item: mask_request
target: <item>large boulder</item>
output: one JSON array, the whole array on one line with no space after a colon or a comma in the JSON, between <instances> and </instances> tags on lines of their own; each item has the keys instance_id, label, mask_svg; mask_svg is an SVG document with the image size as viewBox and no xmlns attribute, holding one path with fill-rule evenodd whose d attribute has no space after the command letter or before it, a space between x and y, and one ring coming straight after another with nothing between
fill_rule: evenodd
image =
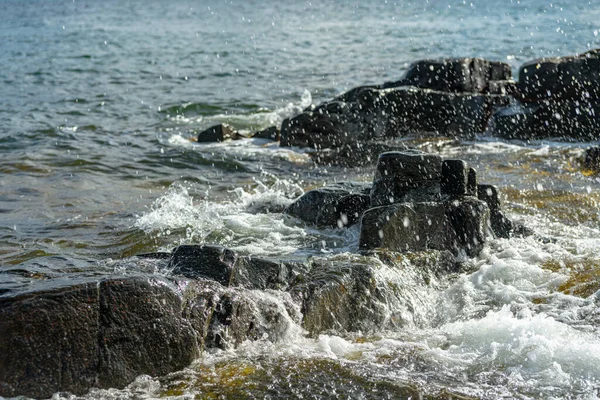
<instances>
[{"instance_id":1,"label":"large boulder","mask_svg":"<svg viewBox=\"0 0 600 400\"><path fill-rule=\"evenodd\" d=\"M363 212L369 207L370 201L369 195L371 188L370 184L351 182L341 182L311 190L304 194L286 208L285 212L290 215L294 216L305 222L319 226L343 227L352 225L358 222Z\"/></svg>"},{"instance_id":2,"label":"large boulder","mask_svg":"<svg viewBox=\"0 0 600 400\"><path fill-rule=\"evenodd\" d=\"M534 60L527 62L520 67L519 73L518 88L523 100L536 102L547 99L566 99L583 101L600 100L600 52L595 49L579 55L563 57L545 58Z\"/></svg>"},{"instance_id":3,"label":"large boulder","mask_svg":"<svg viewBox=\"0 0 600 400\"><path fill-rule=\"evenodd\" d=\"M162 375L185 367L199 355L197 335L188 322L182 318L182 304L171 283L159 277L131 276L87 280L80 283L63 282L35 285L28 291L8 295L0 298L0 396L12 397L20 395L45 399L59 390L82 394L92 387L123 387L140 374Z\"/></svg>"},{"instance_id":4,"label":"large boulder","mask_svg":"<svg viewBox=\"0 0 600 400\"><path fill-rule=\"evenodd\" d=\"M425 133L455 137L471 137L476 134L484 132L489 118L495 108L508 103L508 96L472 93L455 93L406 86L392 89L379 89L368 87L359 88L340 98L347 101L336 100L322 105L311 111L306 111L299 115L283 122L281 132L281 146L291 146L312 147L318 149L343 147L357 142L365 142L408 135Z\"/></svg>"}]
</instances>

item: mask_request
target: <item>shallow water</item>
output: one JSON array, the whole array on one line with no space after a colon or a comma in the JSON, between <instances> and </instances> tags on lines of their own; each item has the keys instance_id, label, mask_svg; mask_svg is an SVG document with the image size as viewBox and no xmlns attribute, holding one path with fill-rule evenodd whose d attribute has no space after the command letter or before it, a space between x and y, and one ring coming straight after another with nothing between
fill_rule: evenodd
<instances>
[{"instance_id":1,"label":"shallow water","mask_svg":"<svg viewBox=\"0 0 600 400\"><path fill-rule=\"evenodd\" d=\"M149 251L168 250L181 243L217 242L245 254L288 259L312 257L353 257L358 235L357 228L317 230L279 213L296 196L313 187L341 180L371 181L373 169L314 166L305 149L283 149L268 141L250 140L219 144L196 144L190 139L215 122L228 122L245 133L267 127L350 88L399 78L410 62L425 57L474 56L509 62L515 70L523 61L542 56L572 54L600 46L600 5L592 2L526 0L497 2L436 0L422 1L234 2L178 1L4 1L0 5L0 269L36 271L26 276L0 273L1 288L19 287L48 278L68 280L74 274L128 273L139 269L167 273L154 265L134 262L128 257ZM500 186L508 215L534 229L540 238L493 240L468 273L425 284L415 270L377 271L403 284L411 308L407 329L342 335L333 331L314 339L306 336L296 324L281 340L244 344L239 350L208 352L190 368L167 377L141 377L126 390L93 391L87 398L127 398L309 397L372 398L472 396L478 398L597 398L600 387L598 280L600 273L599 178L582 171L576 159L590 143L506 142L484 137L477 141L413 140L422 149L465 159L477 168L481 181Z\"/></svg>"}]
</instances>

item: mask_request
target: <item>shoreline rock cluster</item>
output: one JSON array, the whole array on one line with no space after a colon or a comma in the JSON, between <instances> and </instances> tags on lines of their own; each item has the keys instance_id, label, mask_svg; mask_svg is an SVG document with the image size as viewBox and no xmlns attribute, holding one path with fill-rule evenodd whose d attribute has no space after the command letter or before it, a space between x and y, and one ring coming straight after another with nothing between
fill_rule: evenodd
<instances>
[{"instance_id":1,"label":"shoreline rock cluster","mask_svg":"<svg viewBox=\"0 0 600 400\"><path fill-rule=\"evenodd\" d=\"M162 264L168 275L92 276L54 282L40 281L19 290L9 290L0 294L0 396L49 397L60 390L82 395L91 388L124 387L140 374L163 375L186 367L207 348L231 348L247 340L277 340L299 326L313 336L334 329L337 333L389 329L410 325L414 316L401 310L411 307L412 297L396 283L383 281L374 264L397 271L414 267L425 284L437 276L445 276L463 269L463 255L475 256L481 249L491 228L499 237L511 231L496 231L494 215L502 216L497 190L492 186L478 185L475 171L462 160L443 160L436 155L411 150L380 155L373 184L345 183L306 192L285 211L313 225L342 227L361 223L360 253L343 257L314 257L298 262L271 260L241 255L217 245L186 245L177 247L170 253L156 253L139 256Z\"/></svg>"},{"instance_id":2,"label":"shoreline rock cluster","mask_svg":"<svg viewBox=\"0 0 600 400\"><path fill-rule=\"evenodd\" d=\"M600 49L594 49L578 55L538 59L526 62L520 67L517 82L513 78L510 64L476 58L456 58L416 61L410 66L402 79L377 85L356 87L332 100L307 108L304 112L283 121L280 131L273 126L256 133L254 137L279 140L281 146L313 147L317 151L316 161L328 163L332 160L323 151L335 151L340 156L367 153L372 157L386 150L382 148L392 139L413 134L459 138L470 138L484 134L502 138L524 140L550 138L562 140L594 140L600 136L600 125L596 116L600 114ZM198 141L205 141L221 129L218 125L198 134ZM230 137L241 137L237 133L215 139L220 141ZM373 145L379 150L372 154L369 150Z\"/></svg>"}]
</instances>

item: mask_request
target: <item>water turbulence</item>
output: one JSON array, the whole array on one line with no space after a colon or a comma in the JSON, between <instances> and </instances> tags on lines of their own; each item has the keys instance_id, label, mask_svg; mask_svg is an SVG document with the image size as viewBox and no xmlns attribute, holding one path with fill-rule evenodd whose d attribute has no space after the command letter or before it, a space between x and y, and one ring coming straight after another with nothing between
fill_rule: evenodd
<instances>
[{"instance_id":1,"label":"water turbulence","mask_svg":"<svg viewBox=\"0 0 600 400\"><path fill-rule=\"evenodd\" d=\"M527 60L539 54L504 33L500 42L524 48L518 55L462 35L440 18L450 13L440 2L394 5L394 16L428 15L444 36L469 42L458 50L508 62L436 53L434 42L422 48L414 38L436 38L440 33L414 23L397 32L380 5L322 6L341 20L313 13L312 5L277 4L270 15L242 3L237 11L214 4L201 11L220 18L208 31L197 23L196 5L154 3L129 10L138 21L160 17L158 34L137 24L131 27L102 4L91 5L99 20L84 18L79 36L60 25L66 36L53 36L53 56L22 77L33 89L58 87L61 95L41 95L36 107L0 98L0 126L12 134L0 136L0 150L7 160L0 168L0 213L5 219L0 231L0 396L66 399L350 398L355 399L595 399L600 393L600 150L596 145L600 107L600 51L590 48L576 55ZM13 32L29 32L10 5L12 30L1 30L16 49L33 45ZM422 60L394 59L404 74L371 66L389 63L390 44ZM299 12L321 21L302 29L303 39L282 30L305 19L282 18ZM473 3L451 5L476 28L484 18ZM513 1L492 23L499 33L515 22ZM249 41L235 28L256 18L263 30ZM18 68L11 64L1 76L14 99ZM321 43L324 34L339 35L339 60ZM372 59L355 52L371 36L386 51L372 50ZM206 48L198 50L188 38L178 39L182 31L196 32ZM159 56L144 44L168 36ZM374 28L367 33L355 24L357 12ZM123 23L107 29L106 12ZM562 6L539 7L555 17ZM56 16L39 19L53 30ZM27 55L41 58L35 46ZM384 77L375 84L368 76Z\"/></svg>"}]
</instances>

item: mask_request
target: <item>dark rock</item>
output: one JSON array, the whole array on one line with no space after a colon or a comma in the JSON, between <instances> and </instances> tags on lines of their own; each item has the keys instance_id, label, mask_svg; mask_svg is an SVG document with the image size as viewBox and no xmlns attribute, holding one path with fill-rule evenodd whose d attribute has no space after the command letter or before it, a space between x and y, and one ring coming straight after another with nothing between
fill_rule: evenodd
<instances>
[{"instance_id":1,"label":"dark rock","mask_svg":"<svg viewBox=\"0 0 600 400\"><path fill-rule=\"evenodd\" d=\"M467 93L481 93L485 91L491 81L506 81L512 78L510 65L499 62L491 62L483 59L473 58L456 58L452 59L432 60L420 60L411 65L402 80L385 84L381 87L397 87L403 85L409 85L441 91Z\"/></svg>"},{"instance_id":2,"label":"dark rock","mask_svg":"<svg viewBox=\"0 0 600 400\"><path fill-rule=\"evenodd\" d=\"M388 137L397 137L409 134L424 133L455 137L469 137L484 131L493 109L497 104L502 102L503 96L488 95L468 93L452 93L427 89L417 89L408 87L383 91L386 97L381 102L385 107L386 118L384 122L384 135Z\"/></svg>"},{"instance_id":3,"label":"dark rock","mask_svg":"<svg viewBox=\"0 0 600 400\"><path fill-rule=\"evenodd\" d=\"M500 207L501 205L498 190L496 186L484 184L477 185L477 197L486 203L490 211L490 225L493 232L497 237L503 238L507 238L511 237L515 228L513 222L504 215Z\"/></svg>"},{"instance_id":4,"label":"dark rock","mask_svg":"<svg viewBox=\"0 0 600 400\"><path fill-rule=\"evenodd\" d=\"M314 224L320 226L336 226L341 227L351 225L359 220L361 213L369 206L370 199L368 194L370 190L370 184L346 182L334 184L307 192L286 208L286 213L296 217L307 223Z\"/></svg>"},{"instance_id":5,"label":"dark rock","mask_svg":"<svg viewBox=\"0 0 600 400\"><path fill-rule=\"evenodd\" d=\"M466 161L455 159L457 160L444 160L442 164L441 185L441 193L451 195L466 195L468 191L468 186L469 170Z\"/></svg>"},{"instance_id":6,"label":"dark rock","mask_svg":"<svg viewBox=\"0 0 600 400\"><path fill-rule=\"evenodd\" d=\"M0 396L14 397L20 395L44 399L59 391L67 391L77 394L83 394L92 387L122 387L141 374L162 375L185 367L199 355L196 333L186 321L181 318L181 302L168 282L156 277L131 276L120 278L107 278L74 284L42 285L43 291L31 288L26 292L0 298Z\"/></svg>"},{"instance_id":7,"label":"dark rock","mask_svg":"<svg viewBox=\"0 0 600 400\"><path fill-rule=\"evenodd\" d=\"M102 281L99 288L100 324L100 332L98 339L100 350L100 362L97 378L100 387L124 387L141 374L160 376L187 366L198 356L200 351L196 334L189 322L181 318L182 306L180 298L165 282L155 279L136 279L124 278Z\"/></svg>"},{"instance_id":8,"label":"dark rock","mask_svg":"<svg viewBox=\"0 0 600 400\"><path fill-rule=\"evenodd\" d=\"M268 260L255 257L239 257L234 268L235 274L231 285L263 290L269 289L276 290L285 290L292 279L292 273L293 265L287 263Z\"/></svg>"},{"instance_id":9,"label":"dark rock","mask_svg":"<svg viewBox=\"0 0 600 400\"><path fill-rule=\"evenodd\" d=\"M305 112L293 118L284 120L281 129L281 146L292 146L309 147L317 149L335 148L358 141L365 141L384 136L385 119L383 109L375 105L371 107L364 107L358 102L348 102L332 101L321 105L312 111ZM375 97L380 97L378 92Z\"/></svg>"},{"instance_id":10,"label":"dark rock","mask_svg":"<svg viewBox=\"0 0 600 400\"><path fill-rule=\"evenodd\" d=\"M538 101L546 99L567 99L585 101L592 99L600 100L600 57L597 51L591 51L580 55L564 57L546 58L529 61L521 66L519 73L518 89L523 99L529 101Z\"/></svg>"},{"instance_id":11,"label":"dark rock","mask_svg":"<svg viewBox=\"0 0 600 400\"><path fill-rule=\"evenodd\" d=\"M471 167L470 166L468 174L467 191L467 195L476 197L478 196L477 189L478 182L477 179L477 173L475 169Z\"/></svg>"},{"instance_id":12,"label":"dark rock","mask_svg":"<svg viewBox=\"0 0 600 400\"><path fill-rule=\"evenodd\" d=\"M594 147L586 149L583 158L583 164L584 168L594 171L600 171L600 147Z\"/></svg>"},{"instance_id":13,"label":"dark rock","mask_svg":"<svg viewBox=\"0 0 600 400\"><path fill-rule=\"evenodd\" d=\"M138 254L134 257L136 257L144 259L150 259L161 260L170 259L171 257L171 253L169 252L154 252L150 253L146 253Z\"/></svg>"},{"instance_id":14,"label":"dark rock","mask_svg":"<svg viewBox=\"0 0 600 400\"><path fill-rule=\"evenodd\" d=\"M452 199L446 202L445 206L447 219L454 232L451 236L452 241L451 246L453 253L457 254L462 250L470 257L477 256L484 247L490 226L490 214L488 206L485 202L474 197L462 197L459 199Z\"/></svg>"},{"instance_id":15,"label":"dark rock","mask_svg":"<svg viewBox=\"0 0 600 400\"><path fill-rule=\"evenodd\" d=\"M429 154L416 150L406 150L408 151L390 152L380 154L371 192L371 206L384 205L408 201L432 201L439 198L442 160L438 155Z\"/></svg>"},{"instance_id":16,"label":"dark rock","mask_svg":"<svg viewBox=\"0 0 600 400\"><path fill-rule=\"evenodd\" d=\"M52 291L29 293L14 297L7 297L0 299L0 396L13 397L20 395L37 398L47 398L59 390L66 390L78 394L83 394L94 385L100 361L100 355L98 346L99 320L99 310L98 287L93 284L83 284Z\"/></svg>"},{"instance_id":17,"label":"dark rock","mask_svg":"<svg viewBox=\"0 0 600 400\"><path fill-rule=\"evenodd\" d=\"M443 204L434 202L420 203L401 203L385 206L372 208L364 212L361 222L361 231L359 243L359 248L364 250L383 248L393 251L419 251L432 249L445 250L449 248L450 230Z\"/></svg>"},{"instance_id":18,"label":"dark rock","mask_svg":"<svg viewBox=\"0 0 600 400\"><path fill-rule=\"evenodd\" d=\"M497 80L488 82L488 86L485 91L486 94L501 95L508 95L513 96L520 97L517 85L513 80Z\"/></svg>"},{"instance_id":19,"label":"dark rock","mask_svg":"<svg viewBox=\"0 0 600 400\"><path fill-rule=\"evenodd\" d=\"M247 340L269 339L273 341L280 340L294 324L299 324L301 316L297 306L293 304L289 295L282 292L278 294L252 291L240 288L225 288L213 282L203 280L199 280L191 283L186 289L186 301L184 311L186 316L201 333L204 348L214 348L229 349L237 346Z\"/></svg>"},{"instance_id":20,"label":"dark rock","mask_svg":"<svg viewBox=\"0 0 600 400\"><path fill-rule=\"evenodd\" d=\"M363 87L340 98L354 100L349 102L334 101L321 105L311 112L306 112L283 122L281 132L281 146L292 146L311 147L317 149L336 148L351 145L357 142L365 142L414 134L426 133L456 137L470 137L485 130L489 118L496 106L507 103L507 96L477 94L453 93L408 87L384 90Z\"/></svg>"},{"instance_id":21,"label":"dark rock","mask_svg":"<svg viewBox=\"0 0 600 400\"><path fill-rule=\"evenodd\" d=\"M237 255L232 251L221 246L209 245L182 245L173 250L169 264L173 274L185 276L189 278L206 278L211 279L227 287L231 283L233 274L234 266L237 260Z\"/></svg>"},{"instance_id":22,"label":"dark rock","mask_svg":"<svg viewBox=\"0 0 600 400\"><path fill-rule=\"evenodd\" d=\"M600 115L600 102L596 103L585 101L555 100L546 100L535 103L523 103L515 102L509 107L498 110L494 115L490 124L492 133L497 136L508 139L520 139L527 140L531 139L550 138L586 140L595 140L600 134L600 124L598 124L596 115Z\"/></svg>"},{"instance_id":23,"label":"dark rock","mask_svg":"<svg viewBox=\"0 0 600 400\"><path fill-rule=\"evenodd\" d=\"M276 127L274 125L263 130L256 132L251 138L267 139L275 141L279 141L280 139L280 130Z\"/></svg>"},{"instance_id":24,"label":"dark rock","mask_svg":"<svg viewBox=\"0 0 600 400\"><path fill-rule=\"evenodd\" d=\"M278 290L285 290L304 269L304 265L296 262L288 262L274 261L248 256L239 256L232 250L216 245L182 245L173 250L169 265L174 275L181 275L193 279L206 279L216 282L225 287L238 287L263 290L269 289Z\"/></svg>"},{"instance_id":25,"label":"dark rock","mask_svg":"<svg viewBox=\"0 0 600 400\"><path fill-rule=\"evenodd\" d=\"M234 128L227 124L220 124L211 127L199 133L197 139L198 142L221 142L230 139L238 139L241 137L237 131Z\"/></svg>"},{"instance_id":26,"label":"dark rock","mask_svg":"<svg viewBox=\"0 0 600 400\"><path fill-rule=\"evenodd\" d=\"M412 267L418 270L417 278L422 280L419 284L426 285L437 275L455 272L457 265L453 256L447 251L430 251L407 254L400 254L386 251L374 254L381 260L379 265L372 255L366 256L354 255L350 258L313 260L311 270L305 282L293 288L293 292L300 293L302 303L303 327L313 336L332 330L338 334L342 332L359 332L363 334L388 329L395 329L412 325L419 316L414 312L415 302L420 302L409 288L402 286L396 278L398 271L408 270ZM380 273L387 268L385 273Z\"/></svg>"}]
</instances>

